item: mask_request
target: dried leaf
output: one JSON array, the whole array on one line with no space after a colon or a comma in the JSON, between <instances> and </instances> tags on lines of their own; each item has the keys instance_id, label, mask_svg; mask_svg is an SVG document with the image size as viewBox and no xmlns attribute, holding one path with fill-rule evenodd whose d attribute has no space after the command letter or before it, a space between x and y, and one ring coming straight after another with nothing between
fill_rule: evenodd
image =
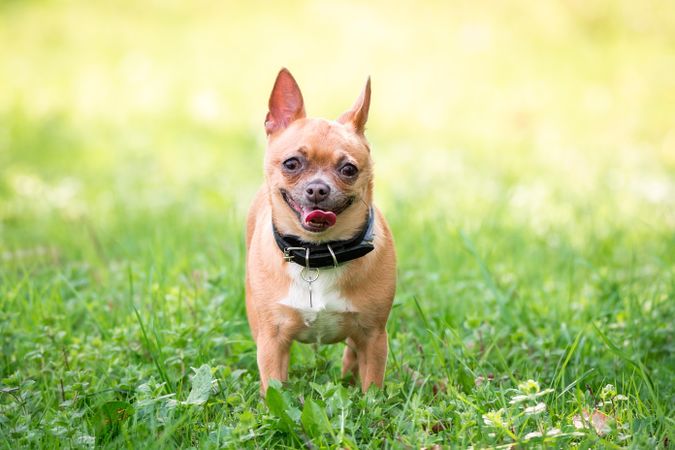
<instances>
[{"instance_id":1,"label":"dried leaf","mask_svg":"<svg viewBox=\"0 0 675 450\"><path fill-rule=\"evenodd\" d=\"M573 418L573 425L578 429L588 428L588 424L592 425L598 435L602 436L611 431L611 428L609 423L610 417L598 410L594 410L592 414L589 414L587 410L583 410L582 415L575 415Z\"/></svg>"}]
</instances>

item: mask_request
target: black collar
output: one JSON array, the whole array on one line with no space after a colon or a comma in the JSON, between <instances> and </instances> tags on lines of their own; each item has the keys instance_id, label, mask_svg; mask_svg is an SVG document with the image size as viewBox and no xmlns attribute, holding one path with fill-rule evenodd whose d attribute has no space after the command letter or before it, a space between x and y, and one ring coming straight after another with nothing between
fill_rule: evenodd
<instances>
[{"instance_id":1,"label":"black collar","mask_svg":"<svg viewBox=\"0 0 675 450\"><path fill-rule=\"evenodd\" d=\"M317 244L313 244L302 241L299 237L291 235L281 235L273 224L273 230L275 241L283 253L287 262L294 262L304 267L317 268L322 268L334 266L362 257L374 249L374 212L372 206L369 211L368 219L362 230L356 237L347 240L333 241Z\"/></svg>"}]
</instances>

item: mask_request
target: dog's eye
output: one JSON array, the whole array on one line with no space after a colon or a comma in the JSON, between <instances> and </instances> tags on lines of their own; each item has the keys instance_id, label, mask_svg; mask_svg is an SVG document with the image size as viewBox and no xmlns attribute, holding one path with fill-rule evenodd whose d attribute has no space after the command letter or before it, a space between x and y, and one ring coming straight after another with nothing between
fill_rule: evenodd
<instances>
[{"instance_id":1,"label":"dog's eye","mask_svg":"<svg viewBox=\"0 0 675 450\"><path fill-rule=\"evenodd\" d=\"M298 158L293 157L288 159L283 162L283 165L285 169L291 172L294 172L300 169L301 165L301 163Z\"/></svg>"},{"instance_id":2,"label":"dog's eye","mask_svg":"<svg viewBox=\"0 0 675 450\"><path fill-rule=\"evenodd\" d=\"M353 164L349 163L347 163L341 167L339 171L341 175L345 177L350 178L354 177L358 173L358 169Z\"/></svg>"}]
</instances>

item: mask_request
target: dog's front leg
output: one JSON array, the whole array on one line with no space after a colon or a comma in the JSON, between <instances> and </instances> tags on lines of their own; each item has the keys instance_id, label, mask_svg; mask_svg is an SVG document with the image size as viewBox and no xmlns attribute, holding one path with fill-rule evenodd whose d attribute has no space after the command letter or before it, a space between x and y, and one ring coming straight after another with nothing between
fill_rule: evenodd
<instances>
[{"instance_id":1,"label":"dog's front leg","mask_svg":"<svg viewBox=\"0 0 675 450\"><path fill-rule=\"evenodd\" d=\"M387 332L383 329L372 332L372 333L364 337L357 344L356 354L357 354L359 376L361 380L362 390L365 393L372 383L381 388L383 384L386 366L388 347Z\"/></svg>"},{"instance_id":2,"label":"dog's front leg","mask_svg":"<svg viewBox=\"0 0 675 450\"><path fill-rule=\"evenodd\" d=\"M291 342L283 339L278 335L272 335L261 332L257 344L257 360L261 382L261 392L265 395L270 380L275 379L283 382L287 380L288 369L290 354L290 348Z\"/></svg>"}]
</instances>

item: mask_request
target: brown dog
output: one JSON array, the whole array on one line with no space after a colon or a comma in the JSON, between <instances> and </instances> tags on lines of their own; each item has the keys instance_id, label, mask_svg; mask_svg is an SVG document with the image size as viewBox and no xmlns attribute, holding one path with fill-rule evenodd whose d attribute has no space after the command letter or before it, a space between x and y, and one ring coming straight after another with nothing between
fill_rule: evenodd
<instances>
[{"instance_id":1,"label":"brown dog","mask_svg":"<svg viewBox=\"0 0 675 450\"><path fill-rule=\"evenodd\" d=\"M342 372L358 374L364 391L372 384L382 387L388 350L386 326L395 292L396 265L393 239L384 218L372 202L373 176L370 149L364 133L370 102L370 80L351 109L334 121L306 117L302 95L296 82L288 70L282 69L278 75L269 100L269 111L264 125L269 139L264 162L265 181L251 205L247 222L246 308L249 322L256 344L262 391L266 391L270 379L286 381L292 341L327 343L346 341Z\"/></svg>"}]
</instances>

